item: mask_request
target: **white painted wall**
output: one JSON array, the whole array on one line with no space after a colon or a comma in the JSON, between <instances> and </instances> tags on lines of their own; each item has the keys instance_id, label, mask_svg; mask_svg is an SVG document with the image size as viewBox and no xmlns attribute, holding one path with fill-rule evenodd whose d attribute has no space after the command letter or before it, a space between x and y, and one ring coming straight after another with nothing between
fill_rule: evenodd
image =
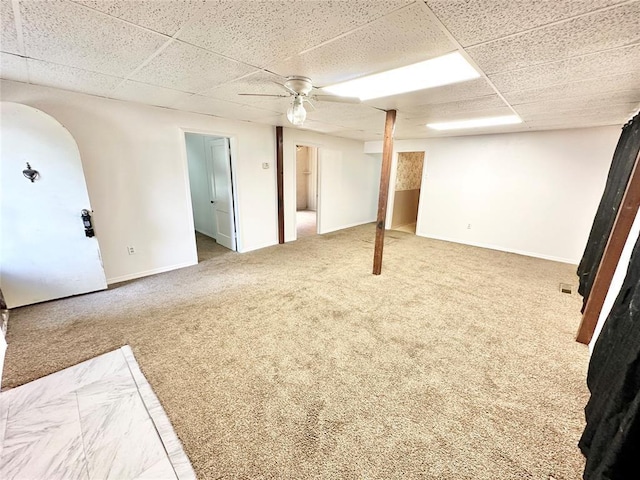
<instances>
[{"instance_id":1,"label":"white painted wall","mask_svg":"<svg viewBox=\"0 0 640 480\"><path fill-rule=\"evenodd\" d=\"M363 154L363 142L330 136L293 128L283 128L285 236L285 241L292 241L297 238L295 222L296 204L295 172L296 145L314 146L318 148L318 182L319 196L318 215L319 233L325 233L369 222L375 221L377 205L380 170L380 162L377 157Z\"/></svg>"},{"instance_id":2,"label":"white painted wall","mask_svg":"<svg viewBox=\"0 0 640 480\"><path fill-rule=\"evenodd\" d=\"M604 301L603 306L596 325L592 339L589 345L590 352L592 352L598 337L601 332L607 318L619 293L627 273L631 256L636 243L640 234L640 211L638 211L623 250L614 274L611 284Z\"/></svg>"},{"instance_id":3,"label":"white painted wall","mask_svg":"<svg viewBox=\"0 0 640 480\"><path fill-rule=\"evenodd\" d=\"M618 126L597 128L395 141L395 158L399 151L426 151L417 228L418 235L577 264L582 255L596 210L605 185L607 173L620 133ZM365 152L381 152L381 142L367 142Z\"/></svg>"},{"instance_id":4,"label":"white painted wall","mask_svg":"<svg viewBox=\"0 0 640 480\"><path fill-rule=\"evenodd\" d=\"M112 283L190 265L197 262L191 201L188 192L188 177L184 131L230 137L237 190L238 234L238 251L248 251L277 243L277 200L274 168L262 169L263 161L274 165L275 149L274 127L108 99L50 88L3 80L0 86L2 100L17 102L35 107L53 116L67 128L78 142L94 216L97 237L100 243L107 281ZM135 245L137 254L128 256L126 245Z\"/></svg>"},{"instance_id":5,"label":"white painted wall","mask_svg":"<svg viewBox=\"0 0 640 480\"><path fill-rule=\"evenodd\" d=\"M192 209L193 213L195 230L212 238L216 238L216 233L215 217L211 203L211 197L205 147L205 136L196 134L185 133L185 135Z\"/></svg>"}]
</instances>

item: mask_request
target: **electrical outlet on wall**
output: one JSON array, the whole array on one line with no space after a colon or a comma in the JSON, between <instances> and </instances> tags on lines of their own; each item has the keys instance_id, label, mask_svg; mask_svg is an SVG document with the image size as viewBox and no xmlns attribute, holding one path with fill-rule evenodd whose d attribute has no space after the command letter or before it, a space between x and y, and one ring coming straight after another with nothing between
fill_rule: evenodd
<instances>
[{"instance_id":1,"label":"electrical outlet on wall","mask_svg":"<svg viewBox=\"0 0 640 480\"><path fill-rule=\"evenodd\" d=\"M127 250L129 255L134 255L136 253L135 248L134 246L127 246Z\"/></svg>"},{"instance_id":2,"label":"electrical outlet on wall","mask_svg":"<svg viewBox=\"0 0 640 480\"><path fill-rule=\"evenodd\" d=\"M468 224L467 227L467 229L471 229L471 224Z\"/></svg>"}]
</instances>

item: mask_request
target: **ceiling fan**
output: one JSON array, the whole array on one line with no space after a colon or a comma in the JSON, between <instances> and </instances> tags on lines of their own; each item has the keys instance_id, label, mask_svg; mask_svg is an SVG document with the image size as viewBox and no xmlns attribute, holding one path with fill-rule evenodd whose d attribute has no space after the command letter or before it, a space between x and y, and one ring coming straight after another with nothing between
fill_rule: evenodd
<instances>
[{"instance_id":1,"label":"ceiling fan","mask_svg":"<svg viewBox=\"0 0 640 480\"><path fill-rule=\"evenodd\" d=\"M287 112L287 118L294 126L302 126L306 118L307 113L304 104L307 103L313 108L315 108L312 101L325 101L356 104L361 102L359 98L317 94L311 93L315 89L319 89L319 87L314 87L310 78L302 76L288 76L283 84L274 82L286 91L286 94L263 94L241 93L238 95L247 96L254 96L283 98L292 97L292 103Z\"/></svg>"}]
</instances>

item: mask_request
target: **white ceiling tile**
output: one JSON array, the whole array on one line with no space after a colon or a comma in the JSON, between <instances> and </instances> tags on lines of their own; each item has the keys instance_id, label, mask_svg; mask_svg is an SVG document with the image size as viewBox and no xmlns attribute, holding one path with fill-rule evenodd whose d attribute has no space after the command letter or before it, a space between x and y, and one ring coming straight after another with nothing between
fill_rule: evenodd
<instances>
[{"instance_id":1,"label":"white ceiling tile","mask_svg":"<svg viewBox=\"0 0 640 480\"><path fill-rule=\"evenodd\" d=\"M28 59L28 63L30 83L97 95L106 96L123 80L120 78L67 66L50 63L32 59Z\"/></svg>"},{"instance_id":2,"label":"white ceiling tile","mask_svg":"<svg viewBox=\"0 0 640 480\"><path fill-rule=\"evenodd\" d=\"M229 59L203 49L182 42L174 41L140 70L134 74L131 78L138 81L192 93L196 93L209 89L214 86L228 82L247 74L257 71L257 69Z\"/></svg>"},{"instance_id":3,"label":"white ceiling tile","mask_svg":"<svg viewBox=\"0 0 640 480\"><path fill-rule=\"evenodd\" d=\"M479 78L474 80L443 86L400 95L372 100L365 102L368 105L374 106L383 110L394 109L411 111L412 109L426 105L462 101L495 94L495 90L491 86L484 78Z\"/></svg>"},{"instance_id":4,"label":"white ceiling tile","mask_svg":"<svg viewBox=\"0 0 640 480\"><path fill-rule=\"evenodd\" d=\"M351 104L345 104L329 102L315 102L316 110L308 109L308 119L330 124L360 129L366 129L369 125L374 127L379 124L381 129L384 128L385 112L376 109L365 105Z\"/></svg>"},{"instance_id":5,"label":"white ceiling tile","mask_svg":"<svg viewBox=\"0 0 640 480\"><path fill-rule=\"evenodd\" d=\"M468 46L495 39L569 18L624 1L624 0L483 0L476 1L462 0L425 0L428 6L442 22L461 45Z\"/></svg>"},{"instance_id":6,"label":"white ceiling tile","mask_svg":"<svg viewBox=\"0 0 640 480\"><path fill-rule=\"evenodd\" d=\"M635 105L640 104L640 90L619 92L614 95L599 98L595 97L579 98L567 99L515 105L514 108L523 118L531 118L537 115L543 115L549 118L565 116L565 112L573 112L579 110L584 110L607 111L612 108L617 108L621 106Z\"/></svg>"},{"instance_id":7,"label":"white ceiling tile","mask_svg":"<svg viewBox=\"0 0 640 480\"><path fill-rule=\"evenodd\" d=\"M521 90L527 90L606 76L630 73L629 78L636 81L640 73L640 44L631 46L563 60L546 64L533 66L513 71L489 75L489 77L499 91L504 94Z\"/></svg>"},{"instance_id":8,"label":"white ceiling tile","mask_svg":"<svg viewBox=\"0 0 640 480\"><path fill-rule=\"evenodd\" d=\"M519 112L525 105L516 108L522 119L526 122L541 122L545 121L551 123L563 120L571 123L577 120L582 121L600 118L613 123L622 122L638 109L638 102L612 105L603 105L595 107L576 105L576 109L558 109L550 108L546 105L539 105L537 109L533 106L537 104L527 105L526 111Z\"/></svg>"},{"instance_id":9,"label":"white ceiling tile","mask_svg":"<svg viewBox=\"0 0 640 480\"><path fill-rule=\"evenodd\" d=\"M178 102L172 107L182 110L212 115L227 118L245 120L253 120L257 118L264 118L275 113L268 110L256 108L227 101L198 95L193 95L186 99Z\"/></svg>"},{"instance_id":10,"label":"white ceiling tile","mask_svg":"<svg viewBox=\"0 0 640 480\"><path fill-rule=\"evenodd\" d=\"M166 107L170 107L179 102L186 100L192 96L191 94L179 91L156 86L137 82L129 80L117 87L109 96L112 98L151 105Z\"/></svg>"},{"instance_id":11,"label":"white ceiling tile","mask_svg":"<svg viewBox=\"0 0 640 480\"><path fill-rule=\"evenodd\" d=\"M545 63L629 45L640 41L640 2L635 2L580 17L525 33L509 37L466 49L482 70L488 74L508 71L533 65Z\"/></svg>"},{"instance_id":12,"label":"white ceiling tile","mask_svg":"<svg viewBox=\"0 0 640 480\"><path fill-rule=\"evenodd\" d=\"M635 77L628 75L620 75L595 79L525 91L508 93L504 95L512 106L552 101L560 103L577 100L587 104L593 104L593 102L616 103L632 102L640 99L640 85Z\"/></svg>"},{"instance_id":13,"label":"white ceiling tile","mask_svg":"<svg viewBox=\"0 0 640 480\"><path fill-rule=\"evenodd\" d=\"M134 1L128 0L74 0L74 1L113 16L167 35L172 36L205 4L205 0L138 0Z\"/></svg>"},{"instance_id":14,"label":"white ceiling tile","mask_svg":"<svg viewBox=\"0 0 640 480\"><path fill-rule=\"evenodd\" d=\"M213 3L200 19L187 26L178 36L182 40L247 63L262 67L315 46L384 15L410 2L406 0L395 0L382 2L377 0L326 1L320 0L294 1L273 1L239 0Z\"/></svg>"},{"instance_id":15,"label":"white ceiling tile","mask_svg":"<svg viewBox=\"0 0 640 480\"><path fill-rule=\"evenodd\" d=\"M67 1L27 1L21 3L21 7L26 55L30 57L111 75L124 76L130 73L164 43L168 39L159 34L154 33Z\"/></svg>"},{"instance_id":16,"label":"white ceiling tile","mask_svg":"<svg viewBox=\"0 0 640 480\"><path fill-rule=\"evenodd\" d=\"M0 53L0 78L24 82L28 82L28 77L27 60L23 57L6 53Z\"/></svg>"},{"instance_id":17,"label":"white ceiling tile","mask_svg":"<svg viewBox=\"0 0 640 480\"><path fill-rule=\"evenodd\" d=\"M454 51L455 47L431 20L425 10L416 3L393 13L354 32L300 55L295 56L285 61L269 66L269 70L284 76L291 75L303 75L312 78L315 85L323 86L415 63L442 55Z\"/></svg>"},{"instance_id":18,"label":"white ceiling tile","mask_svg":"<svg viewBox=\"0 0 640 480\"><path fill-rule=\"evenodd\" d=\"M465 115L470 112L479 111L490 109L502 108L506 106L505 102L497 95L495 94L465 100L443 103L427 105L417 105L404 107L400 110L406 118L412 118L430 116L443 116L460 114Z\"/></svg>"},{"instance_id":19,"label":"white ceiling tile","mask_svg":"<svg viewBox=\"0 0 640 480\"><path fill-rule=\"evenodd\" d=\"M305 130L309 130L327 134L332 134L341 128L333 124L315 120L312 118L308 117L304 124L301 128ZM292 125L286 120L286 116L284 116L285 121L284 125L292 128Z\"/></svg>"},{"instance_id":20,"label":"white ceiling tile","mask_svg":"<svg viewBox=\"0 0 640 480\"><path fill-rule=\"evenodd\" d=\"M19 54L24 54L20 50L18 40L12 3L11 0L0 0L0 45L3 52Z\"/></svg>"},{"instance_id":21,"label":"white ceiling tile","mask_svg":"<svg viewBox=\"0 0 640 480\"><path fill-rule=\"evenodd\" d=\"M332 133L334 135L339 137L352 139L362 141L374 141L383 139L383 134L381 133L364 131L362 130L339 130Z\"/></svg>"},{"instance_id":22,"label":"white ceiling tile","mask_svg":"<svg viewBox=\"0 0 640 480\"><path fill-rule=\"evenodd\" d=\"M202 95L255 106L257 107L273 109L280 112L283 108L286 110L291 103L291 97L282 85L286 79L279 76L263 71L258 72L241 78L232 82L226 83L198 93ZM241 94L253 94L286 95L282 98L274 97L246 96L238 95Z\"/></svg>"},{"instance_id":23,"label":"white ceiling tile","mask_svg":"<svg viewBox=\"0 0 640 480\"><path fill-rule=\"evenodd\" d=\"M572 117L564 119L560 119L526 122L531 131L554 130L564 129L585 128L603 126L622 126L629 118L623 119L618 115L610 117L603 117L601 114L596 116L590 116Z\"/></svg>"}]
</instances>

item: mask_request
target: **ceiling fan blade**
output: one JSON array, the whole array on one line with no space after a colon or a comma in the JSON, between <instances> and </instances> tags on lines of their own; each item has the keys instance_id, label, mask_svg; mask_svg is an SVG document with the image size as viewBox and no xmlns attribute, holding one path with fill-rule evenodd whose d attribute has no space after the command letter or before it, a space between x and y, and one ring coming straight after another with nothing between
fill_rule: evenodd
<instances>
[{"instance_id":1,"label":"ceiling fan blade","mask_svg":"<svg viewBox=\"0 0 640 480\"><path fill-rule=\"evenodd\" d=\"M305 103L309 104L314 111L316 110L315 106L312 102L308 97L303 97Z\"/></svg>"},{"instance_id":2,"label":"ceiling fan blade","mask_svg":"<svg viewBox=\"0 0 640 480\"><path fill-rule=\"evenodd\" d=\"M251 96L270 97L285 98L289 98L289 95L284 95L264 94L260 94L244 93L240 93L237 95L246 96Z\"/></svg>"},{"instance_id":3,"label":"ceiling fan blade","mask_svg":"<svg viewBox=\"0 0 640 480\"><path fill-rule=\"evenodd\" d=\"M314 95L310 98L323 102L325 101L328 102L345 103L352 104L360 104L361 100L356 97L342 97L330 95Z\"/></svg>"}]
</instances>

